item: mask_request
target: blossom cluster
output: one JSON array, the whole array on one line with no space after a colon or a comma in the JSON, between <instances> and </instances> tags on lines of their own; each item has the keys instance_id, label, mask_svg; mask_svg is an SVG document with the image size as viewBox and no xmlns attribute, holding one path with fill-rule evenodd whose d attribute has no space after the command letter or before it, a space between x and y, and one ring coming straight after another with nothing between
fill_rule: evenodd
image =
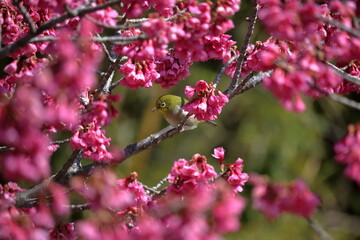
<instances>
[{"instance_id":1,"label":"blossom cluster","mask_svg":"<svg viewBox=\"0 0 360 240\"><path fill-rule=\"evenodd\" d=\"M313 97L319 97L336 92L342 94L359 90L341 79L337 74L325 61L331 61L341 67L353 60L357 60L359 56L359 46L360 42L358 38L351 38L348 32L343 31L327 22L322 21L322 18L333 20L350 28L355 28L352 24L351 18L355 16L355 2L351 1L342 2L338 1L332 1L328 4L318 4L314 1L305 2L290 0L284 2L278 1L259 0L259 17L272 37L264 43L259 43L249 51L247 59L244 64L245 73L251 70L262 71L273 70L272 75L264 79L264 86L268 89L277 97L287 110L302 112L306 108L300 94L304 94ZM357 67L350 69L349 73L356 76L360 75Z\"/></svg>"},{"instance_id":2,"label":"blossom cluster","mask_svg":"<svg viewBox=\"0 0 360 240\"><path fill-rule=\"evenodd\" d=\"M360 124L354 125L349 125L347 134L342 140L338 142L334 145L335 155L335 160L338 162L346 165L345 171L345 175L349 178L353 180L360 185Z\"/></svg>"},{"instance_id":3,"label":"blossom cluster","mask_svg":"<svg viewBox=\"0 0 360 240\"><path fill-rule=\"evenodd\" d=\"M185 95L191 100L183 106L183 109L190 113L190 114L194 114L196 119L206 121L215 120L221 112L224 105L229 101L228 96L222 93L221 91L217 90L215 86L211 83L209 84L203 80L197 82L195 87L187 86L185 89Z\"/></svg>"},{"instance_id":4,"label":"blossom cluster","mask_svg":"<svg viewBox=\"0 0 360 240\"><path fill-rule=\"evenodd\" d=\"M194 238L198 239L219 238L221 234L232 232L238 230L240 226L239 218L245 207L245 199L234 192L234 186L228 175L222 178L216 172L213 166L207 163L206 157L196 153L190 160L180 159L174 163L168 177L169 185L159 192L149 187L145 188L139 181L136 173L131 173L127 178L119 179L110 168L98 168L93 170L93 174L86 178L79 176L72 178L69 184L71 191L57 184L50 182L43 193L38 195L39 203L33 207L21 210L14 207L15 195L22 191L16 184L11 182L4 186L0 185L0 238L5 239L22 239L27 236L37 239L124 239L141 239L147 237L151 239L188 239L189 235ZM93 210L87 216L72 222L62 222L59 218L70 214L70 205L73 209L82 208ZM228 164L230 169L237 165L237 171L228 170L239 176L246 174L241 172L243 166L238 161L233 165ZM69 199L75 199L76 203L69 205ZM77 204L80 200L83 204Z\"/></svg>"},{"instance_id":5,"label":"blossom cluster","mask_svg":"<svg viewBox=\"0 0 360 240\"><path fill-rule=\"evenodd\" d=\"M81 117L81 123L75 131L70 141L70 143L73 149L78 149L83 150L83 156L92 160L100 162L102 161L109 162L113 160L114 156L107 150L110 145L111 138L107 138L105 135L105 130L101 129L102 127L107 125L110 123L111 119L117 117L118 113L116 109L112 105L113 102L121 100L119 95L100 95L98 100L96 101L89 99L89 104L88 102L87 108L84 109L85 113Z\"/></svg>"},{"instance_id":6,"label":"blossom cluster","mask_svg":"<svg viewBox=\"0 0 360 240\"><path fill-rule=\"evenodd\" d=\"M55 225L55 217L59 218L68 215L69 211L68 204L68 200L63 187L54 183L49 184L44 191L45 192L51 194L52 203L52 207L49 206L44 196L37 196L41 199L38 207L26 208L21 209L14 206L15 196L23 191L16 183L10 182L4 185L0 185L0 239L14 239L18 240L25 239L37 239L42 240L49 239L49 229L52 229ZM69 239L75 239L75 234L72 227L72 231L62 231L62 234L57 234L56 237L65 236ZM69 226L74 224L65 224L62 226ZM51 232L50 235L55 236ZM59 238L51 238L55 240ZM61 229L65 230L65 227Z\"/></svg>"},{"instance_id":7,"label":"blossom cluster","mask_svg":"<svg viewBox=\"0 0 360 240\"><path fill-rule=\"evenodd\" d=\"M320 200L318 196L312 192L307 186L304 181L299 179L289 184L275 183L274 184L270 183L266 177L256 174L252 174L250 177L250 182L254 187L253 191L252 191L253 207L265 214L268 219L272 220L276 218L281 214L286 212L294 214L305 218L309 218L320 204Z\"/></svg>"},{"instance_id":8,"label":"blossom cluster","mask_svg":"<svg viewBox=\"0 0 360 240\"><path fill-rule=\"evenodd\" d=\"M124 77L120 84L135 89L139 87L151 87L153 82L158 83L164 88L168 88L189 75L189 68L194 61L206 61L210 59L222 59L229 54L236 42L230 39L230 35L224 34L234 26L229 17L235 14L239 9L240 0L228 0L226 1L217 1L213 7L208 3L195 1L177 3L178 11L187 10L186 14L179 14L179 12L173 12L172 15L178 14L173 21L167 21L161 18L151 16L146 22L142 23L140 28L134 28L120 31L120 36L140 36L144 35L149 38L122 45L117 45L112 48L115 53L131 58L120 68L120 72L124 74ZM131 8L136 7L140 13L153 4L155 7L163 4L156 3L156 4L149 2L139 4L132 4ZM174 45L173 50L169 51L169 43ZM136 12L135 10L129 10L132 14ZM167 4L174 5L175 3Z\"/></svg>"}]
</instances>

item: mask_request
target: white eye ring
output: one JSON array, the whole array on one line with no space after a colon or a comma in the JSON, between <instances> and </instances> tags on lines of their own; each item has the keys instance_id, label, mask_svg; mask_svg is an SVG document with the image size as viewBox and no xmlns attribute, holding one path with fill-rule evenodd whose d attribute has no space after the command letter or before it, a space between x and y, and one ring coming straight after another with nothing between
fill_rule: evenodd
<instances>
[{"instance_id":1,"label":"white eye ring","mask_svg":"<svg viewBox=\"0 0 360 240\"><path fill-rule=\"evenodd\" d=\"M166 105L165 101L164 103L163 101L160 105L160 107L164 108Z\"/></svg>"}]
</instances>

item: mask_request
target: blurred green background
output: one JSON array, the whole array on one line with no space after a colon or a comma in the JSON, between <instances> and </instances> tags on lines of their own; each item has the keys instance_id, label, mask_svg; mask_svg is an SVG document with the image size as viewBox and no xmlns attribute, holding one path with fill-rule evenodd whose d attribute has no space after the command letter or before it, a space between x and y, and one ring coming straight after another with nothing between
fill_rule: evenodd
<instances>
[{"instance_id":1,"label":"blurred green background","mask_svg":"<svg viewBox=\"0 0 360 240\"><path fill-rule=\"evenodd\" d=\"M304 98L308 110L301 114L286 112L271 93L260 86L234 98L224 108L217 121L219 126L215 128L205 124L192 131L186 131L162 142L157 146L133 157L116 167L119 177L126 177L133 171L138 172L140 181L149 186L154 186L167 175L174 161L180 158L190 159L193 154L199 153L208 157L209 162L218 167L217 163L211 156L213 148L221 146L226 149L226 163L232 163L239 157L244 158L245 172L255 172L269 175L272 180L286 182L301 178L307 182L310 188L322 198L322 205L314 216L335 239L343 240L360 239L360 187L343 176L344 167L333 160L333 144L345 135L348 124L358 122L360 114L327 98L319 99ZM157 112L151 112L157 97L166 93L170 93L184 96L183 91L186 85L193 85L202 78L208 82L213 81L221 64L218 60L203 63L196 63L191 68L191 75L175 87L165 90L156 85L149 89L130 90L123 87L115 88L114 93L122 94L123 100L116 105L121 115L106 128L107 136L112 137L112 145L122 148L131 143L136 142L168 125ZM227 235L225 239L281 239L319 239L309 226L306 220L290 215L283 215L273 222L267 221L263 215L252 209L250 197L251 188L247 185L242 195L247 198L247 208L241 219L242 226L239 232ZM243 19L251 14L247 1L243 1L241 11L236 14L234 21L236 28L230 34L241 44L247 29L247 23ZM267 39L266 34L258 22L252 42ZM224 90L231 80L225 75L219 86L219 90ZM58 159L69 155L69 150L56 152ZM122 76L117 74L115 80Z\"/></svg>"}]
</instances>

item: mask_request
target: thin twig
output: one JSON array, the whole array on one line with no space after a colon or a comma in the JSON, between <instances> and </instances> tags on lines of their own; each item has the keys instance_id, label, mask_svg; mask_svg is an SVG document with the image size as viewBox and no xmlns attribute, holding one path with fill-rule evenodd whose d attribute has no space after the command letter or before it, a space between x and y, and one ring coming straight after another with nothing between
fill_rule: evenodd
<instances>
[{"instance_id":1,"label":"thin twig","mask_svg":"<svg viewBox=\"0 0 360 240\"><path fill-rule=\"evenodd\" d=\"M18 39L12 44L5 47L0 50L0 59L5 58L8 54L13 52L29 43L31 39L37 36L46 30L53 28L58 24L64 21L73 17L73 15L68 12L66 12L61 15L46 22L38 27L35 32L30 32L24 36ZM103 9L110 6L121 2L123 0L112 0L105 2L105 3L94 6L88 6L84 5L72 10L72 13L76 15L76 16L80 16Z\"/></svg>"},{"instance_id":2,"label":"thin twig","mask_svg":"<svg viewBox=\"0 0 360 240\"><path fill-rule=\"evenodd\" d=\"M105 54L107 58L110 63L114 63L115 60L111 55L105 44L106 43L101 42L103 43L100 43ZM97 37L101 37L98 33L97 36Z\"/></svg>"},{"instance_id":3,"label":"thin twig","mask_svg":"<svg viewBox=\"0 0 360 240\"><path fill-rule=\"evenodd\" d=\"M216 86L220 81L220 80L226 69L233 61L239 57L239 55L236 55L232 57L227 63L223 64L218 72L218 73L214 81L214 85Z\"/></svg>"},{"instance_id":4,"label":"thin twig","mask_svg":"<svg viewBox=\"0 0 360 240\"><path fill-rule=\"evenodd\" d=\"M255 87L263 81L264 77L267 77L271 75L272 71L273 70L271 70L264 72L260 72L255 75L249 79L250 80L244 82L243 86L241 89L237 89L234 93L230 95L230 98L235 97L233 96L241 94L250 89Z\"/></svg>"},{"instance_id":5,"label":"thin twig","mask_svg":"<svg viewBox=\"0 0 360 240\"><path fill-rule=\"evenodd\" d=\"M0 51L2 48L2 24L0 24Z\"/></svg>"},{"instance_id":6,"label":"thin twig","mask_svg":"<svg viewBox=\"0 0 360 240\"><path fill-rule=\"evenodd\" d=\"M328 23L338 28L339 29L344 31L356 37L360 38L360 31L356 30L357 29L350 28L346 26L340 22L333 19L328 18L321 16L317 16L317 18L326 23Z\"/></svg>"},{"instance_id":7,"label":"thin twig","mask_svg":"<svg viewBox=\"0 0 360 240\"><path fill-rule=\"evenodd\" d=\"M328 66L329 65L332 68L343 78L359 86L360 86L360 78L357 77L347 73L342 70L331 63L330 62L326 62Z\"/></svg>"},{"instance_id":8,"label":"thin twig","mask_svg":"<svg viewBox=\"0 0 360 240\"><path fill-rule=\"evenodd\" d=\"M110 42L117 45L124 45L137 41L141 40L146 39L146 35L144 34L140 34L142 35L132 36L125 36L127 37L121 36L103 36L105 37L99 36L91 38L91 41L95 42L102 43ZM41 37L35 37L30 40L29 39L29 43L43 42L50 41L54 41L59 39L58 37L50 36L43 36ZM71 39L75 39L77 38L73 38Z\"/></svg>"},{"instance_id":9,"label":"thin twig","mask_svg":"<svg viewBox=\"0 0 360 240\"><path fill-rule=\"evenodd\" d=\"M14 147L6 146L0 146L0 152L7 151L11 151L16 149Z\"/></svg>"},{"instance_id":10,"label":"thin twig","mask_svg":"<svg viewBox=\"0 0 360 240\"><path fill-rule=\"evenodd\" d=\"M70 138L67 139L59 140L52 141L51 144L51 145L56 144L62 144L70 141Z\"/></svg>"},{"instance_id":11,"label":"thin twig","mask_svg":"<svg viewBox=\"0 0 360 240\"><path fill-rule=\"evenodd\" d=\"M233 76L232 81L230 85L227 90L225 90L224 94L232 94L234 90L238 85L238 81L242 68L243 63L245 58L247 49L250 42L251 37L253 34L254 29L257 18L258 10L258 5L254 0L255 4L255 5L252 12L249 23L248 30L243 43L240 50L240 54L238 60L237 58L237 63L235 72Z\"/></svg>"},{"instance_id":12,"label":"thin twig","mask_svg":"<svg viewBox=\"0 0 360 240\"><path fill-rule=\"evenodd\" d=\"M103 76L101 82L101 92L106 94L110 93L110 89L112 80L115 72L115 70L119 65L122 59L122 56L119 55L115 61L109 65L108 69L104 75Z\"/></svg>"},{"instance_id":13,"label":"thin twig","mask_svg":"<svg viewBox=\"0 0 360 240\"><path fill-rule=\"evenodd\" d=\"M334 94L329 94L328 96L335 101L336 101L344 105L355 109L360 111L360 103L353 100L351 100L347 98Z\"/></svg>"},{"instance_id":14,"label":"thin twig","mask_svg":"<svg viewBox=\"0 0 360 240\"><path fill-rule=\"evenodd\" d=\"M311 218L307 218L308 222L310 226L316 233L321 240L333 240L333 239L325 230L317 221Z\"/></svg>"},{"instance_id":15,"label":"thin twig","mask_svg":"<svg viewBox=\"0 0 360 240\"><path fill-rule=\"evenodd\" d=\"M133 19L126 19L124 24L120 25L111 25L101 22L90 16L86 16L87 18L99 26L102 27L109 29L116 30L124 30L142 26L141 25L141 24L149 20L149 18ZM188 9L184 9L179 12L175 14L174 15L164 19L164 21L171 21L173 20L184 13Z\"/></svg>"},{"instance_id":16,"label":"thin twig","mask_svg":"<svg viewBox=\"0 0 360 240\"><path fill-rule=\"evenodd\" d=\"M158 194L160 192L156 190L155 189L148 186L142 183L141 184L146 191L149 192L151 192L146 194L151 195L150 193L154 194Z\"/></svg>"},{"instance_id":17,"label":"thin twig","mask_svg":"<svg viewBox=\"0 0 360 240\"><path fill-rule=\"evenodd\" d=\"M109 89L110 92L116 87L118 86L121 80L123 80L123 78L120 79L111 84L110 88Z\"/></svg>"},{"instance_id":18,"label":"thin twig","mask_svg":"<svg viewBox=\"0 0 360 240\"><path fill-rule=\"evenodd\" d=\"M23 16L25 20L28 24L31 32L33 33L37 30L36 29L35 25L31 17L25 7L21 4L22 0L13 0L13 4L16 5L19 10Z\"/></svg>"},{"instance_id":19,"label":"thin twig","mask_svg":"<svg viewBox=\"0 0 360 240\"><path fill-rule=\"evenodd\" d=\"M78 204L68 205L69 208L73 211L82 211L87 210L91 208L91 204L87 203L85 204Z\"/></svg>"},{"instance_id":20,"label":"thin twig","mask_svg":"<svg viewBox=\"0 0 360 240\"><path fill-rule=\"evenodd\" d=\"M230 98L234 97L237 93L243 89L246 84L250 81L253 76L254 78L255 72L253 71L251 71L240 83L230 96Z\"/></svg>"},{"instance_id":21,"label":"thin twig","mask_svg":"<svg viewBox=\"0 0 360 240\"><path fill-rule=\"evenodd\" d=\"M166 177L161 180L160 181L157 185L153 187L153 189L157 190L168 181L168 177Z\"/></svg>"},{"instance_id":22,"label":"thin twig","mask_svg":"<svg viewBox=\"0 0 360 240\"><path fill-rule=\"evenodd\" d=\"M87 18L91 21L95 23L97 25L104 28L115 30L124 30L129 29L134 27L130 25L111 25L101 22L96 19L92 17L87 15L86 18Z\"/></svg>"}]
</instances>

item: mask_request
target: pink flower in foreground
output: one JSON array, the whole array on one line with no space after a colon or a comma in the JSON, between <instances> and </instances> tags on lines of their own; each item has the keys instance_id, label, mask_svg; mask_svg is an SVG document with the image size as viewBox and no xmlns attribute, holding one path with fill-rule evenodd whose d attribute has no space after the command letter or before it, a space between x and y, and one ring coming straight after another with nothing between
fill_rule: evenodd
<instances>
[{"instance_id":1,"label":"pink flower in foreground","mask_svg":"<svg viewBox=\"0 0 360 240\"><path fill-rule=\"evenodd\" d=\"M122 179L117 180L117 184L123 189L127 190L134 195L136 204L141 207L146 206L146 205L150 200L150 196L145 193L144 187L139 181L138 183L137 176L138 176L136 172L133 172L129 177Z\"/></svg>"},{"instance_id":2,"label":"pink flower in foreground","mask_svg":"<svg viewBox=\"0 0 360 240\"><path fill-rule=\"evenodd\" d=\"M152 82L160 76L158 72L155 69L156 66L153 61L147 61L135 62L130 59L120 67L119 72L123 73L125 75L124 77L120 82L120 84L129 88L134 89L138 89L139 87L143 87L148 88L152 86Z\"/></svg>"},{"instance_id":3,"label":"pink flower in foreground","mask_svg":"<svg viewBox=\"0 0 360 240\"><path fill-rule=\"evenodd\" d=\"M123 45L116 45L112 48L114 52L120 55L128 56L130 58L137 61L159 59L163 57L167 54L168 50L168 42L169 42L167 34L169 34L169 25L167 22L156 19L150 19L149 21L145 22L143 27L145 32L147 31L152 36L148 39L140 39L129 44ZM140 29L130 29L128 30L124 30L119 36L126 37L133 37L140 36L142 33Z\"/></svg>"},{"instance_id":4,"label":"pink flower in foreground","mask_svg":"<svg viewBox=\"0 0 360 240\"><path fill-rule=\"evenodd\" d=\"M86 180L82 177L77 177L72 179L70 184L73 190L85 197L85 198L91 205L91 209L106 209L110 208L118 211L122 210L134 204L134 196L125 188L117 183L116 175L109 169L102 169L96 168L91 177L87 178Z\"/></svg>"},{"instance_id":5,"label":"pink flower in foreground","mask_svg":"<svg viewBox=\"0 0 360 240\"><path fill-rule=\"evenodd\" d=\"M167 191L179 193L183 193L187 192L192 191L197 187L199 183L204 182L217 176L217 174L212 166L208 164L206 158L199 154L195 154L191 160L187 161L184 159L180 159L174 163L174 165L171 170L170 174L168 176L168 181L173 184L167 187Z\"/></svg>"},{"instance_id":6,"label":"pink flower in foreground","mask_svg":"<svg viewBox=\"0 0 360 240\"><path fill-rule=\"evenodd\" d=\"M334 147L335 153L335 160L338 162L346 165L345 171L345 175L349 178L353 180L360 186L360 124L355 125L348 125L348 132L346 136L340 141L336 143Z\"/></svg>"},{"instance_id":7,"label":"pink flower in foreground","mask_svg":"<svg viewBox=\"0 0 360 240\"><path fill-rule=\"evenodd\" d=\"M183 109L190 113L190 114L194 114L197 119L207 121L211 120L215 120L222 110L222 108L229 100L227 96L220 91L215 88L212 84L207 84L203 79L197 82L195 87L186 86L185 93L188 98L191 98L197 93L195 97L183 106Z\"/></svg>"},{"instance_id":8,"label":"pink flower in foreground","mask_svg":"<svg viewBox=\"0 0 360 240\"><path fill-rule=\"evenodd\" d=\"M320 204L320 198L312 192L310 190L302 180L297 180L290 184L270 184L265 177L255 174L250 176L251 184L254 185L252 196L254 203L254 207L266 215L266 216L270 221L278 217L282 212L287 212L307 218L311 216L314 211Z\"/></svg>"},{"instance_id":9,"label":"pink flower in foreground","mask_svg":"<svg viewBox=\"0 0 360 240\"><path fill-rule=\"evenodd\" d=\"M186 79L184 78L191 74L190 73L189 69L192 64L190 57L187 58L183 60L176 57L175 56L173 52L171 54L155 62L156 64L156 70L160 75L156 80L155 78L155 83L156 83L160 84L162 88L169 88L172 86L177 85L178 81L181 80Z\"/></svg>"},{"instance_id":10,"label":"pink flower in foreground","mask_svg":"<svg viewBox=\"0 0 360 240\"><path fill-rule=\"evenodd\" d=\"M240 10L240 6L241 0L218 0L220 1L216 1L216 13L221 16L223 17L227 17L232 16L238 11Z\"/></svg>"},{"instance_id":11,"label":"pink flower in foreground","mask_svg":"<svg viewBox=\"0 0 360 240\"><path fill-rule=\"evenodd\" d=\"M311 216L315 208L320 205L320 200L318 196L311 191L303 180L298 179L291 184L287 187L287 193L285 197L282 201L282 210L307 218Z\"/></svg>"},{"instance_id":12,"label":"pink flower in foreground","mask_svg":"<svg viewBox=\"0 0 360 240\"><path fill-rule=\"evenodd\" d=\"M50 231L50 240L76 240L77 238L74 226L74 223L69 223L59 222L55 227L55 228Z\"/></svg>"},{"instance_id":13,"label":"pink flower in foreground","mask_svg":"<svg viewBox=\"0 0 360 240\"><path fill-rule=\"evenodd\" d=\"M230 40L231 36L227 34L221 34L223 35L216 36L206 35L204 38L204 42L205 48L204 48L208 56L208 59L223 59L229 52L231 48L236 42L232 40Z\"/></svg>"},{"instance_id":14,"label":"pink flower in foreground","mask_svg":"<svg viewBox=\"0 0 360 240\"><path fill-rule=\"evenodd\" d=\"M240 226L240 222L238 218L245 208L246 204L244 198L240 197L232 191L226 183L222 181L218 181L215 185L219 193L218 200L212 210L215 222L216 230L221 233L232 232L238 230Z\"/></svg>"},{"instance_id":15,"label":"pink flower in foreground","mask_svg":"<svg viewBox=\"0 0 360 240\"><path fill-rule=\"evenodd\" d=\"M111 139L105 136L105 130L101 130L99 126L95 123L92 123L76 131L72 138L71 137L70 143L73 149L79 149L84 151L83 156L97 162L105 161L106 162L111 162L113 158L112 154L107 150L107 146L109 148Z\"/></svg>"}]
</instances>

